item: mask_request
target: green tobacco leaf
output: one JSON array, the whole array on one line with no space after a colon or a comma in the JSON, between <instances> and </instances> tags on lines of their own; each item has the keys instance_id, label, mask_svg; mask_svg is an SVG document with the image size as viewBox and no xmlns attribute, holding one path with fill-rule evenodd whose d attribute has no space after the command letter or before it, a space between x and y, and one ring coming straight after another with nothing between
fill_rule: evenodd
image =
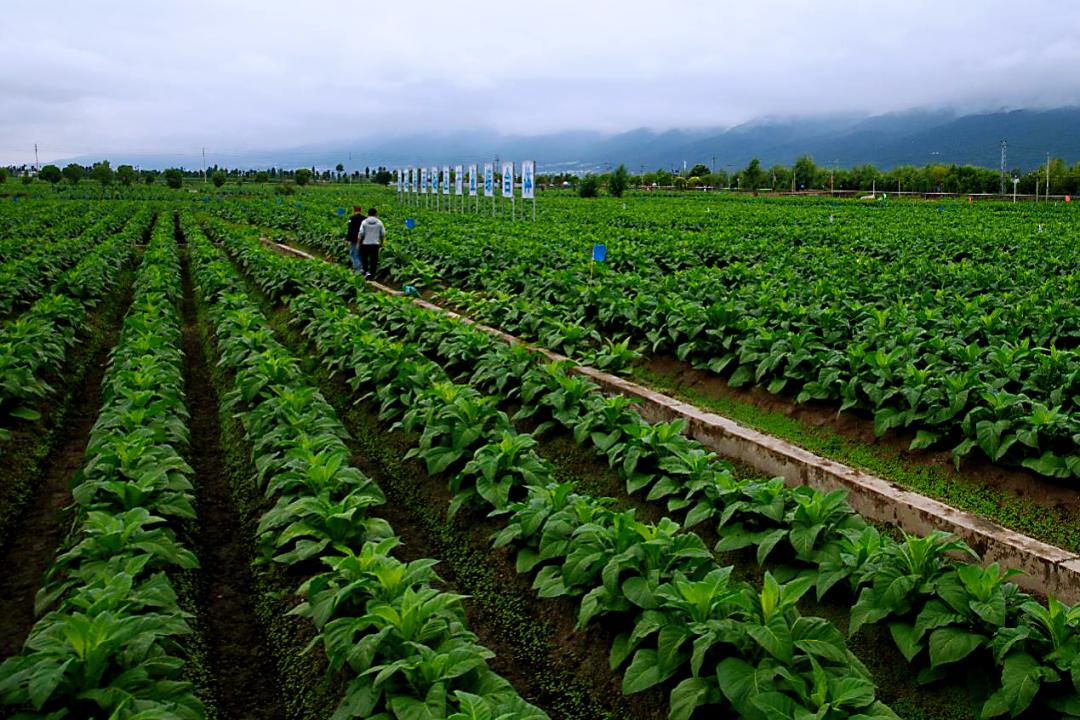
<instances>
[{"instance_id":1,"label":"green tobacco leaf","mask_svg":"<svg viewBox=\"0 0 1080 720\"><path fill-rule=\"evenodd\" d=\"M756 708L753 703L753 699L760 694L768 690L769 686L762 683L763 679L754 666L739 658L727 657L717 667L716 674L720 689L735 709L744 716L751 715Z\"/></svg>"},{"instance_id":2,"label":"green tobacco leaf","mask_svg":"<svg viewBox=\"0 0 1080 720\"><path fill-rule=\"evenodd\" d=\"M910 623L895 622L889 624L889 629L895 643L908 662L911 663L923 648L923 645L917 641L915 629Z\"/></svg>"},{"instance_id":3,"label":"green tobacco leaf","mask_svg":"<svg viewBox=\"0 0 1080 720\"><path fill-rule=\"evenodd\" d=\"M1070 477L1072 473L1065 458L1057 455L1050 451L1046 451L1043 455L1036 459L1029 458L1021 462L1023 466L1045 476L1064 478Z\"/></svg>"},{"instance_id":4,"label":"green tobacco leaf","mask_svg":"<svg viewBox=\"0 0 1080 720\"><path fill-rule=\"evenodd\" d=\"M986 638L982 635L955 627L945 627L932 631L929 643L931 666L936 668L962 659L986 642Z\"/></svg>"},{"instance_id":5,"label":"green tobacco leaf","mask_svg":"<svg viewBox=\"0 0 1080 720\"><path fill-rule=\"evenodd\" d=\"M25 420L34 421L41 419L41 413L33 409L26 406L20 406L10 411L11 416Z\"/></svg>"},{"instance_id":6,"label":"green tobacco leaf","mask_svg":"<svg viewBox=\"0 0 1080 720\"><path fill-rule=\"evenodd\" d=\"M768 556L778 543L788 534L788 530L783 528L771 531L758 540L758 546L756 554L756 560L759 565L763 565Z\"/></svg>"},{"instance_id":7,"label":"green tobacco leaf","mask_svg":"<svg viewBox=\"0 0 1080 720\"><path fill-rule=\"evenodd\" d=\"M831 701L834 706L840 706L848 708L861 708L873 703L875 698L875 688L873 682L857 677L845 677L830 681L830 689Z\"/></svg>"},{"instance_id":8,"label":"green tobacco leaf","mask_svg":"<svg viewBox=\"0 0 1080 720\"><path fill-rule=\"evenodd\" d=\"M637 651L624 674L622 685L622 692L627 695L642 691L661 681L662 677L657 657L656 651L651 649L642 649Z\"/></svg>"},{"instance_id":9,"label":"green tobacco leaf","mask_svg":"<svg viewBox=\"0 0 1080 720\"><path fill-rule=\"evenodd\" d=\"M1038 691L1044 674L1044 668L1031 656L1026 653L1014 653L1005 658L1002 673L1002 687L987 700L982 709L982 716L989 718L995 717L1008 713L1013 717L1021 713L1030 705Z\"/></svg>"},{"instance_id":10,"label":"green tobacco leaf","mask_svg":"<svg viewBox=\"0 0 1080 720\"><path fill-rule=\"evenodd\" d=\"M710 688L708 680L702 677L691 677L683 680L672 691L670 697L670 706L668 720L689 720L698 706L706 703Z\"/></svg>"},{"instance_id":11,"label":"green tobacco leaf","mask_svg":"<svg viewBox=\"0 0 1080 720\"><path fill-rule=\"evenodd\" d=\"M915 437L909 445L909 449L925 449L930 447L941 439L940 433L926 430L918 430Z\"/></svg>"},{"instance_id":12,"label":"green tobacco leaf","mask_svg":"<svg viewBox=\"0 0 1080 720\"><path fill-rule=\"evenodd\" d=\"M746 631L762 648L782 662L789 665L792 661L794 645L790 629L783 615L778 613L774 615L764 624L746 624Z\"/></svg>"}]
</instances>

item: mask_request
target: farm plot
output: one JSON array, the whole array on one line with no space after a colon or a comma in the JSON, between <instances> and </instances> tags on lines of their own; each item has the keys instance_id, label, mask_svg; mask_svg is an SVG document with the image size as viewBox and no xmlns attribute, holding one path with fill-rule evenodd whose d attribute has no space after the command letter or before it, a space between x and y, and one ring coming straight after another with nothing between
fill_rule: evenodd
<instances>
[{"instance_id":1,"label":"farm plot","mask_svg":"<svg viewBox=\"0 0 1080 720\"><path fill-rule=\"evenodd\" d=\"M418 229L394 234L386 269L396 283L431 289L432 300L605 370L634 372L642 382L677 392L689 378L691 402L712 403L767 431L779 432L921 492L1068 549L1080 547L1074 527L1080 510L1054 482L1071 477L1076 466L1078 383L1076 304L1077 264L1070 208L999 207L992 211L906 204L866 207L819 202L737 202L665 199L624 209L569 200L554 201L551 222L534 225L466 215L440 215L389 204L390 211L418 215ZM287 239L344 259L341 229L329 213L308 209L252 205L229 208L231 216L287 229ZM589 244L608 242L610 263L590 264ZM831 435L836 410L855 417ZM946 471L937 458L950 453L961 473ZM711 375L728 387L758 385L760 393L723 390ZM873 443L874 434L888 436L888 445ZM784 415L803 417L806 424L791 423Z\"/></svg>"},{"instance_id":2,"label":"farm plot","mask_svg":"<svg viewBox=\"0 0 1080 720\"><path fill-rule=\"evenodd\" d=\"M715 459L699 449L668 426L650 430L625 407L591 407L587 398L606 403L591 389L555 368L531 368L525 354L515 360L505 354L514 352L481 335L434 318L425 319L399 303L386 324L450 366L467 369L496 388L521 371L519 402L539 405L546 420L572 427L625 472L628 492L643 491L677 511L691 510L694 523L715 522L721 551L754 545L762 561L777 550L798 580L818 587L819 594L853 593L851 630L870 622L886 625L899 650L912 661L922 680L931 681L961 659L970 662L1015 633L1010 624L1040 623L1047 610L1019 593L1003 570L948 562L945 554L963 548L939 535L894 541L861 524L837 496L826 496L802 489L788 490L776 482L738 484L716 477ZM276 258L258 244L257 233L241 239L221 225L220 237L266 291L279 298L313 286L331 290L309 292L289 302L298 314L326 312L326 319L311 330L317 344L331 347L326 361L356 373L356 386L376 384L383 411L393 417L399 403L412 407L400 420L409 426L419 413L426 421L418 452L437 475L464 462L477 442L476 456L511 452L511 447L496 449L510 437L491 400L446 386L436 371L416 368L415 351L386 344L368 325L388 299L358 294L362 310L352 338L333 339L349 325L338 294L351 282L347 271ZM523 511L536 501L527 475L514 479L513 463L495 485L479 471L480 462L452 477L456 505L481 502L496 512ZM581 589L583 617L650 609L658 591L644 582L651 595L619 584L624 578L614 571L617 610L603 604L615 594L611 588ZM1018 656L1010 659L999 689L990 694L984 713L1021 712L1011 681ZM544 566L534 585L542 592L574 594L565 572L583 569L570 562L570 567ZM990 593L1004 613L992 619L977 612L949 588L962 589L961 593ZM1045 698L1058 712L1066 712L1070 699L1053 699L1054 689ZM411 358L395 379L390 358ZM689 457L697 461L698 472L711 471L699 487ZM538 556L526 552L523 569L534 569ZM528 493L518 506L508 500L509 492ZM939 611L951 618L939 626L929 622ZM1003 667L1008 657L991 653L987 660ZM443 414L432 408L440 402L457 407ZM1050 615L1067 610L1051 600ZM379 362L364 361L365 352L384 358ZM479 472L475 487L461 479ZM902 590L893 582L900 577L909 578ZM1075 692L1068 682L1059 688L1068 695ZM1026 630L1018 631L1027 639L1034 637ZM483 353L499 353L497 361ZM590 559L603 565L604 556Z\"/></svg>"},{"instance_id":3,"label":"farm plot","mask_svg":"<svg viewBox=\"0 0 1080 720\"><path fill-rule=\"evenodd\" d=\"M88 440L73 488L70 533L47 559L36 623L0 660L0 714L22 717L331 718L617 718L694 720L706 717L941 718L1080 716L1080 693L1073 671L1080 645L1077 609L1020 592L1007 568L982 566L976 553L946 535L908 536L865 523L837 492L828 494L741 472L684 435L681 423L646 423L626 397L606 397L587 379L445 316L370 290L341 265L279 257L259 242L269 229L341 258L341 219L318 203L338 197L318 190L289 206L258 199L147 205L66 201L97 235L86 258L62 268L62 235L29 253L31 236L65 223L63 208L26 202L29 215L0 242L39 284L16 294L6 332L31 317L38 324L6 344L20 378L3 401L6 448L15 448L41 428L63 427L47 406L71 401L56 378L112 351ZM916 387L906 370L873 379L841 346L835 323L847 323L867 354L888 353L925 372L925 391L969 359L976 370L962 417L938 426L919 416L909 430L937 432L946 447L971 439L982 454L990 394L1009 393L1032 415L1038 402L1066 419L1032 435L1018 414L1001 433L1003 463L1069 456L1062 433L1074 396L1045 394L1044 355L1071 367L1073 257L1058 237L1069 216L1048 210L1043 245L1017 245L1015 278L990 266L1007 258L980 237L993 227L1014 230L1037 216L1004 208L978 230L956 216L936 247L957 254L939 268L921 259L931 248L884 237L900 216L890 207L839 208L818 203L705 205L697 198L628 210L606 203L584 218L577 201L552 199L549 218L575 236L557 244L545 226L424 214L415 235L392 229L386 269L397 282L440 293L438 299L594 364L637 372L641 362L678 357L732 381L742 369L789 398L808 391L813 363L849 373L858 400L848 409L878 417ZM740 349L782 346L798 334L814 339L809 360L766 367ZM1042 319L982 305L979 292L1027 311L1057 298ZM612 263L590 268L586 250L597 239L609 240ZM32 484L4 512L47 505ZM900 208L909 222L930 223L934 208ZM967 279L957 299L924 286ZM729 367L707 369L732 334ZM798 277L842 267L807 290ZM1017 352L1018 372L1000 363L1000 348ZM728 306L730 324L711 326L716 305ZM376 193L389 223L403 211ZM949 332L981 350L962 357ZM523 232L503 248L506 229ZM68 314L45 315L52 302Z\"/></svg>"}]
</instances>

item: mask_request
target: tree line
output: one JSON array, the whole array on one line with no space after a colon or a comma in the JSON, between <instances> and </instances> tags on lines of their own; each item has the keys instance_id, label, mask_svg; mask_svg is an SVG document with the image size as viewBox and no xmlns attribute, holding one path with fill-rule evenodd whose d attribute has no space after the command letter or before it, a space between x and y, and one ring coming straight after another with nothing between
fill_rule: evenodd
<instances>
[{"instance_id":1,"label":"tree line","mask_svg":"<svg viewBox=\"0 0 1080 720\"><path fill-rule=\"evenodd\" d=\"M744 168L736 170L712 169L701 162L681 172L660 169L631 175L623 164L610 173L579 175L571 173L542 175L538 180L549 186L568 184L584 196L592 196L615 181L619 196L627 184L640 187L673 187L677 189L714 188L750 191L860 191L969 194L999 193L1001 186L1000 170L967 165L933 163L920 167L904 165L881 171L870 163L847 168L818 165L810 155L803 155L789 166L778 164L765 168L756 157ZM1052 158L1049 163L1050 192L1056 195L1080 193L1080 162L1070 166L1061 158ZM1021 194L1046 194L1047 170L1046 165L1028 172L1016 170L1006 173L1005 192L1010 195L1015 188Z\"/></svg>"},{"instance_id":2,"label":"tree line","mask_svg":"<svg viewBox=\"0 0 1080 720\"><path fill-rule=\"evenodd\" d=\"M328 170L318 171L315 167L290 169L272 167L264 170L246 169L225 169L213 164L205 170L182 168L170 168L163 170L138 169L127 163L113 168L107 159L90 165L70 163L62 168L54 164L45 164L35 174L28 165L0 167L0 183L6 182L10 177L17 176L26 184L39 180L55 185L64 182L75 186L84 180L100 183L103 187L116 183L125 186L141 183L152 185L160 181L172 188L180 188L186 180L200 180L205 177L207 181L220 188L228 182L269 182L294 183L300 187L314 181L329 182L367 182L388 184L394 177L387 167L367 168L346 173L343 164L338 164L334 171Z\"/></svg>"}]
</instances>

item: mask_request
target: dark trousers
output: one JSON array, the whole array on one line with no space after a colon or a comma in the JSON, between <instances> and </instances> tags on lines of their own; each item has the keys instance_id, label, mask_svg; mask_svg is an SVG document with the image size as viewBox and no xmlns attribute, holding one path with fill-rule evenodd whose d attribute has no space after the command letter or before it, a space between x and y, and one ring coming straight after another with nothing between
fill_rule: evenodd
<instances>
[{"instance_id":1,"label":"dark trousers","mask_svg":"<svg viewBox=\"0 0 1080 720\"><path fill-rule=\"evenodd\" d=\"M376 276L380 246L371 244L360 244L360 254L363 271L368 275L372 277Z\"/></svg>"}]
</instances>

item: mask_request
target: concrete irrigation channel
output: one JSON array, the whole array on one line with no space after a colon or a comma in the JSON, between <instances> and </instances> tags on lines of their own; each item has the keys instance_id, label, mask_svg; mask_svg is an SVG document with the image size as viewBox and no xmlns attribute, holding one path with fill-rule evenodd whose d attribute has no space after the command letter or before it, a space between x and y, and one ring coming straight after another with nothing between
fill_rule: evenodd
<instances>
[{"instance_id":1,"label":"concrete irrigation channel","mask_svg":"<svg viewBox=\"0 0 1080 720\"><path fill-rule=\"evenodd\" d=\"M586 366L576 365L573 370L597 383L605 393L625 395L636 399L641 416L652 423L683 418L688 422L688 434L710 450L743 463L769 476L782 476L789 485L806 485L826 491L845 489L850 506L867 520L894 525L909 533L923 535L938 529L957 535L978 552L986 563L994 562L1025 572L1014 580L1028 591L1053 595L1068 604L1080 602L1080 555L1053 546L914 492L880 478L817 455L802 448L632 382ZM411 298L414 304L473 325L512 344L521 344L557 362L569 359L419 298ZM312 260L318 259L306 252L263 238L265 244L283 253ZM400 296L404 293L369 280L369 284L382 292Z\"/></svg>"}]
</instances>

